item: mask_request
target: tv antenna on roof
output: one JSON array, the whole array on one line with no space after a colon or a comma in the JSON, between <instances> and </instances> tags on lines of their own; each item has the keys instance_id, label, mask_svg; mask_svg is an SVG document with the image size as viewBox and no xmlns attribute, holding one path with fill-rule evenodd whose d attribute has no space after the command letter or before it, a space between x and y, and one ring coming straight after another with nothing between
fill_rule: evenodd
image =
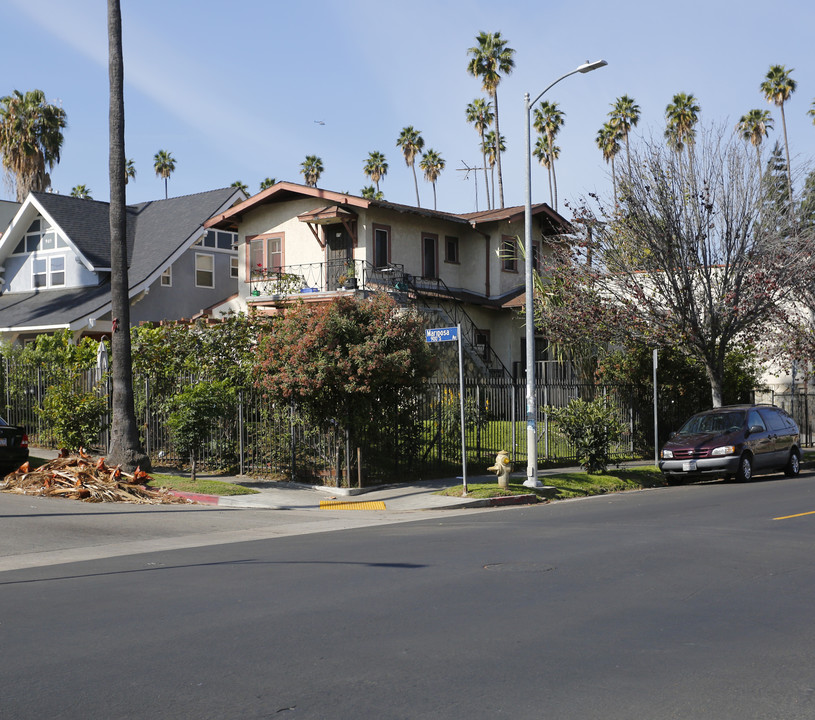
<instances>
[{"instance_id":1,"label":"tv antenna on roof","mask_svg":"<svg viewBox=\"0 0 815 720\"><path fill-rule=\"evenodd\" d=\"M470 175L470 171L474 173L474 179L476 208L476 212L478 212L478 188L477 171L486 169L482 167L470 167L467 163L462 160L463 168L458 168L457 171L465 172L464 180L467 181Z\"/></svg>"}]
</instances>

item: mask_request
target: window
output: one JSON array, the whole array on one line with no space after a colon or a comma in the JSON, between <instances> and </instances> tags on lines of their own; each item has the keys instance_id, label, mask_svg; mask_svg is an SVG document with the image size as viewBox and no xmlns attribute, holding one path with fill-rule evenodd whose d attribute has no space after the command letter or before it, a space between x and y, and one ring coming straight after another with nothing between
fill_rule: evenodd
<instances>
[{"instance_id":1,"label":"window","mask_svg":"<svg viewBox=\"0 0 815 720\"><path fill-rule=\"evenodd\" d=\"M33 221L29 228L13 250L13 254L20 254L31 253L41 251L50 251L61 248L67 247L65 240L50 226L43 220L38 219Z\"/></svg>"},{"instance_id":2,"label":"window","mask_svg":"<svg viewBox=\"0 0 815 720\"><path fill-rule=\"evenodd\" d=\"M51 286L61 286L65 284L65 257L60 255L49 258L50 272L49 278Z\"/></svg>"},{"instance_id":3,"label":"window","mask_svg":"<svg viewBox=\"0 0 815 720\"><path fill-rule=\"evenodd\" d=\"M451 236L446 236L445 241L445 262L459 264L459 238Z\"/></svg>"},{"instance_id":4,"label":"window","mask_svg":"<svg viewBox=\"0 0 815 720\"><path fill-rule=\"evenodd\" d=\"M438 273L437 265L438 261L438 236L434 234L424 234L422 237L422 276L426 278L438 278Z\"/></svg>"},{"instance_id":5,"label":"window","mask_svg":"<svg viewBox=\"0 0 815 720\"><path fill-rule=\"evenodd\" d=\"M196 253L195 258L195 281L196 287L214 288L214 256L207 254Z\"/></svg>"},{"instance_id":6,"label":"window","mask_svg":"<svg viewBox=\"0 0 815 720\"><path fill-rule=\"evenodd\" d=\"M508 272L518 272L518 259L517 244L515 238L507 236L502 236L501 253L502 270Z\"/></svg>"},{"instance_id":7,"label":"window","mask_svg":"<svg viewBox=\"0 0 815 720\"><path fill-rule=\"evenodd\" d=\"M220 231L208 230L196 243L196 245L211 248L216 248L222 250L231 250L235 249L237 242L237 234L224 231Z\"/></svg>"},{"instance_id":8,"label":"window","mask_svg":"<svg viewBox=\"0 0 815 720\"><path fill-rule=\"evenodd\" d=\"M239 262L237 257L230 257L230 277L237 279L239 276Z\"/></svg>"},{"instance_id":9,"label":"window","mask_svg":"<svg viewBox=\"0 0 815 720\"><path fill-rule=\"evenodd\" d=\"M379 268L387 266L390 262L390 227L374 225L373 228L374 236L373 259L373 263L375 267Z\"/></svg>"},{"instance_id":10,"label":"window","mask_svg":"<svg viewBox=\"0 0 815 720\"><path fill-rule=\"evenodd\" d=\"M172 287L172 266L169 266L161 275L160 283L162 287Z\"/></svg>"},{"instance_id":11,"label":"window","mask_svg":"<svg viewBox=\"0 0 815 720\"><path fill-rule=\"evenodd\" d=\"M32 263L33 271L33 288L47 287L47 259L43 258L35 258Z\"/></svg>"},{"instance_id":12,"label":"window","mask_svg":"<svg viewBox=\"0 0 815 720\"><path fill-rule=\"evenodd\" d=\"M34 288L42 288L62 286L65 285L65 257L61 255L48 257L34 257L32 264L32 283Z\"/></svg>"},{"instance_id":13,"label":"window","mask_svg":"<svg viewBox=\"0 0 815 720\"><path fill-rule=\"evenodd\" d=\"M247 279L258 276L263 277L272 273L281 272L283 267L284 234L264 235L247 238L249 245L248 259L250 272L247 272Z\"/></svg>"}]
</instances>

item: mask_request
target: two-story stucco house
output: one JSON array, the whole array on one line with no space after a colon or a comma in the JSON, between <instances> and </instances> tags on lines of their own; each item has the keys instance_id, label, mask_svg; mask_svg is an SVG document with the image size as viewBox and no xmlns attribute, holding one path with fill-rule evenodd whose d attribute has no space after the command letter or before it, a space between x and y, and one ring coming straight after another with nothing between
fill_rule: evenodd
<instances>
[{"instance_id":1,"label":"two-story stucco house","mask_svg":"<svg viewBox=\"0 0 815 720\"><path fill-rule=\"evenodd\" d=\"M47 193L32 193L19 207L0 238L0 337L8 342L27 342L42 333L70 329L77 340L84 335L98 336L111 331L109 203ZM245 194L234 187L127 206L127 243L132 323L189 318L237 294L239 271L236 233L203 228L206 220L245 199Z\"/></svg>"},{"instance_id":2,"label":"two-story stucco house","mask_svg":"<svg viewBox=\"0 0 815 720\"><path fill-rule=\"evenodd\" d=\"M210 219L205 227L237 233L239 253L239 294L244 308L253 307L269 312L279 311L296 298L311 302L325 302L340 293L390 292L398 301L415 306L427 314L429 325L444 326L460 323L473 356L480 358L481 368L495 375L516 372L525 355L523 325L516 312L523 304L524 283L523 234L523 206L465 214L454 214L374 200L283 181ZM571 231L568 222L544 203L532 206L536 253L545 252L552 237Z\"/></svg>"}]
</instances>

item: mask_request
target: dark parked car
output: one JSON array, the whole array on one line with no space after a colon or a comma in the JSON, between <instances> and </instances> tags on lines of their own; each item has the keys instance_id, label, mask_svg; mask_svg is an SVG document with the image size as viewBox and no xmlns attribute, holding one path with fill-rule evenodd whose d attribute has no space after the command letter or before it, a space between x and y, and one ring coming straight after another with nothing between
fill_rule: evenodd
<instances>
[{"instance_id":1,"label":"dark parked car","mask_svg":"<svg viewBox=\"0 0 815 720\"><path fill-rule=\"evenodd\" d=\"M28 438L23 428L9 425L0 417L0 477L14 470L29 459Z\"/></svg>"},{"instance_id":2,"label":"dark parked car","mask_svg":"<svg viewBox=\"0 0 815 720\"><path fill-rule=\"evenodd\" d=\"M661 450L659 467L669 481L680 482L685 479L712 476L745 481L756 475L783 471L789 477L799 474L801 453L798 425L785 411L772 405L738 405L717 408L694 415L677 432L672 434Z\"/></svg>"}]
</instances>

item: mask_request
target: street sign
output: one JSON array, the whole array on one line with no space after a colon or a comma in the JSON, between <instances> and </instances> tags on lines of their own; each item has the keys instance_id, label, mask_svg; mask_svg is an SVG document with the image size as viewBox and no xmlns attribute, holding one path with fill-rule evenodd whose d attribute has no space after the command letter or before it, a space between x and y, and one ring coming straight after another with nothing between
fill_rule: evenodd
<instances>
[{"instance_id":1,"label":"street sign","mask_svg":"<svg viewBox=\"0 0 815 720\"><path fill-rule=\"evenodd\" d=\"M425 329L426 342L430 343L437 342L442 342L457 341L459 337L459 327L455 327L441 328Z\"/></svg>"}]
</instances>

